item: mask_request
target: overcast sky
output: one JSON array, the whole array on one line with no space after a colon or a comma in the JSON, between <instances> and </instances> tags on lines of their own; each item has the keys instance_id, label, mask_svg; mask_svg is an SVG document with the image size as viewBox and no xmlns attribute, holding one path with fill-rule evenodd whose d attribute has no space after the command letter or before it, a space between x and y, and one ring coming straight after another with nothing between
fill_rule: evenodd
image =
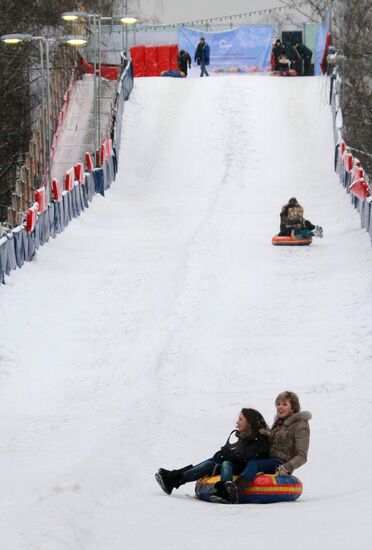
<instances>
[{"instance_id":1,"label":"overcast sky","mask_svg":"<svg viewBox=\"0 0 372 550\"><path fill-rule=\"evenodd\" d=\"M116 0L119 8L123 11L127 4L128 12L135 13L146 19L156 16L161 23L175 23L186 22L191 20L218 17L247 12L253 10L265 9L277 6L284 5L280 0L228 0L187 0Z\"/></svg>"}]
</instances>

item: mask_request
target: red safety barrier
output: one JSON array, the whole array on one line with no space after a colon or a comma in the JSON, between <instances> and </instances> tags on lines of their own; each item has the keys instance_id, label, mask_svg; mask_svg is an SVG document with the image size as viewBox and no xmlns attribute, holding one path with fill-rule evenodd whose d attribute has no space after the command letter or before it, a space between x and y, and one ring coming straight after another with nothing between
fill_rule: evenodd
<instances>
[{"instance_id":1,"label":"red safety barrier","mask_svg":"<svg viewBox=\"0 0 372 550\"><path fill-rule=\"evenodd\" d=\"M368 185L364 178L360 178L356 180L349 186L349 192L357 197L361 200L365 200L366 198L370 196L370 190Z\"/></svg>"},{"instance_id":2,"label":"red safety barrier","mask_svg":"<svg viewBox=\"0 0 372 550\"><path fill-rule=\"evenodd\" d=\"M345 142L342 140L340 140L340 151L341 157L344 153L346 148Z\"/></svg>"},{"instance_id":3,"label":"red safety barrier","mask_svg":"<svg viewBox=\"0 0 372 550\"><path fill-rule=\"evenodd\" d=\"M74 184L73 173L73 169L69 169L65 174L64 186L66 191L71 191L73 188Z\"/></svg>"},{"instance_id":4,"label":"red safety barrier","mask_svg":"<svg viewBox=\"0 0 372 550\"><path fill-rule=\"evenodd\" d=\"M101 167L105 164L104 163L106 156L106 150L105 143L103 143L100 148L99 155L99 163Z\"/></svg>"},{"instance_id":5,"label":"red safety barrier","mask_svg":"<svg viewBox=\"0 0 372 550\"><path fill-rule=\"evenodd\" d=\"M27 232L31 232L35 227L36 222L37 218L38 209L39 205L36 201L27 211L26 218L26 230Z\"/></svg>"},{"instance_id":6,"label":"red safety barrier","mask_svg":"<svg viewBox=\"0 0 372 550\"><path fill-rule=\"evenodd\" d=\"M351 172L353 165L353 157L351 153L346 149L343 155L343 161L345 168L348 172Z\"/></svg>"},{"instance_id":7,"label":"red safety barrier","mask_svg":"<svg viewBox=\"0 0 372 550\"><path fill-rule=\"evenodd\" d=\"M171 61L170 69L173 70L177 70L178 68L178 46L177 44L174 44L170 45L170 63Z\"/></svg>"},{"instance_id":8,"label":"red safety barrier","mask_svg":"<svg viewBox=\"0 0 372 550\"><path fill-rule=\"evenodd\" d=\"M138 45L140 46L133 46L130 50L131 57L133 66L133 73L134 77L141 77L145 76L145 46Z\"/></svg>"},{"instance_id":9,"label":"red safety barrier","mask_svg":"<svg viewBox=\"0 0 372 550\"><path fill-rule=\"evenodd\" d=\"M88 172L92 172L94 168L94 167L91 155L89 152L86 152L85 155L85 159L87 170Z\"/></svg>"},{"instance_id":10,"label":"red safety barrier","mask_svg":"<svg viewBox=\"0 0 372 550\"><path fill-rule=\"evenodd\" d=\"M171 70L171 50L169 45L162 45L157 47L158 51L158 68L160 73L167 70Z\"/></svg>"},{"instance_id":11,"label":"red safety barrier","mask_svg":"<svg viewBox=\"0 0 372 550\"><path fill-rule=\"evenodd\" d=\"M62 191L58 183L58 181L56 178L52 180L52 190L53 198L55 202L60 202L62 199Z\"/></svg>"},{"instance_id":12,"label":"red safety barrier","mask_svg":"<svg viewBox=\"0 0 372 550\"><path fill-rule=\"evenodd\" d=\"M361 168L361 163L359 159L355 158L353 160L353 165L351 177L352 182L358 179L363 178L364 178L364 171L362 167Z\"/></svg>"},{"instance_id":13,"label":"red safety barrier","mask_svg":"<svg viewBox=\"0 0 372 550\"><path fill-rule=\"evenodd\" d=\"M160 76L159 66L158 59L158 47L154 46L149 46L145 48L145 76Z\"/></svg>"},{"instance_id":14,"label":"red safety barrier","mask_svg":"<svg viewBox=\"0 0 372 550\"><path fill-rule=\"evenodd\" d=\"M107 155L110 156L113 154L112 139L110 138L106 138L107 148Z\"/></svg>"},{"instance_id":15,"label":"red safety barrier","mask_svg":"<svg viewBox=\"0 0 372 550\"><path fill-rule=\"evenodd\" d=\"M35 191L35 202L37 202L39 206L38 207L38 211L40 212L44 212L47 208L46 194L46 190L45 187L41 187Z\"/></svg>"},{"instance_id":16,"label":"red safety barrier","mask_svg":"<svg viewBox=\"0 0 372 550\"><path fill-rule=\"evenodd\" d=\"M101 64L100 69L100 76L109 80L117 80L119 75L119 68L117 65ZM81 56L79 61L84 74L94 74L94 68L93 64L89 63L85 58Z\"/></svg>"},{"instance_id":17,"label":"red safety barrier","mask_svg":"<svg viewBox=\"0 0 372 550\"><path fill-rule=\"evenodd\" d=\"M79 182L80 183L84 183L85 177L84 171L84 167L82 163L76 163L74 166L74 168L75 180Z\"/></svg>"}]
</instances>

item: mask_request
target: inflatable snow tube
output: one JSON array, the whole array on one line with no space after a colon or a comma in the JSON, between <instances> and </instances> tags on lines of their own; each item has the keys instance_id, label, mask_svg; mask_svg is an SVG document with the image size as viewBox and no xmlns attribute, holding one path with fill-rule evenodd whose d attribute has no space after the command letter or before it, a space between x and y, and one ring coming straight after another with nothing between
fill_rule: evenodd
<instances>
[{"instance_id":1,"label":"inflatable snow tube","mask_svg":"<svg viewBox=\"0 0 372 550\"><path fill-rule=\"evenodd\" d=\"M264 474L259 474L253 481L248 484L239 492L238 499L239 504L251 503L260 504L294 501L298 499L301 495L303 490L303 486L300 480L293 475L287 476ZM220 480L220 476L207 476L200 479L196 482L195 491L197 498L204 501L211 502L210 498L215 492L214 486L216 482Z\"/></svg>"},{"instance_id":2,"label":"inflatable snow tube","mask_svg":"<svg viewBox=\"0 0 372 550\"><path fill-rule=\"evenodd\" d=\"M290 246L306 246L311 244L312 242L312 237L301 237L300 235L290 236L283 236L275 235L272 239L272 243L273 245Z\"/></svg>"}]
</instances>

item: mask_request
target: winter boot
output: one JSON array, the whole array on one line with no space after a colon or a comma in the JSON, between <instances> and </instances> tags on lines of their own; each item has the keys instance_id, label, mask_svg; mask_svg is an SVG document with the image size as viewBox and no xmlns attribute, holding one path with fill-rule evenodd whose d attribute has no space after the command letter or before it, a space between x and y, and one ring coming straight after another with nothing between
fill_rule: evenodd
<instances>
[{"instance_id":1,"label":"winter boot","mask_svg":"<svg viewBox=\"0 0 372 550\"><path fill-rule=\"evenodd\" d=\"M316 226L314 231L314 235L320 238L323 238L323 228L320 226Z\"/></svg>"},{"instance_id":2,"label":"winter boot","mask_svg":"<svg viewBox=\"0 0 372 550\"><path fill-rule=\"evenodd\" d=\"M229 496L226 489L225 484L225 482L219 481L215 483L214 487L217 491L209 497L211 502L215 502L229 504Z\"/></svg>"},{"instance_id":3,"label":"winter boot","mask_svg":"<svg viewBox=\"0 0 372 550\"><path fill-rule=\"evenodd\" d=\"M192 465L189 465L179 470L174 470L170 471L162 468L161 467L155 475L155 478L164 492L169 495L171 494L174 488L179 488L184 482L182 474L193 467Z\"/></svg>"},{"instance_id":4,"label":"winter boot","mask_svg":"<svg viewBox=\"0 0 372 550\"><path fill-rule=\"evenodd\" d=\"M225 484L225 488L228 498L228 502L232 504L237 504L238 502L238 489L237 485L233 482L228 480Z\"/></svg>"}]
</instances>

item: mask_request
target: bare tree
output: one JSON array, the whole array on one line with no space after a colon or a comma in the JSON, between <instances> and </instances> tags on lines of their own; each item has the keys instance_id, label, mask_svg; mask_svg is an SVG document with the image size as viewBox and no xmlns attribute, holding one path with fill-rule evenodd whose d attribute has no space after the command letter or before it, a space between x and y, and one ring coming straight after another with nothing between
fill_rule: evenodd
<instances>
[{"instance_id":1,"label":"bare tree","mask_svg":"<svg viewBox=\"0 0 372 550\"><path fill-rule=\"evenodd\" d=\"M299 2L295 0L281 0L280 3L288 8L297 12L308 21L315 24L319 24L324 16L331 2L322 0L308 0Z\"/></svg>"},{"instance_id":2,"label":"bare tree","mask_svg":"<svg viewBox=\"0 0 372 550\"><path fill-rule=\"evenodd\" d=\"M344 134L345 140L353 151L354 155L360 159L364 168L368 174L372 175L372 39L372 5L370 0L346 0L342 2L336 2L333 11L333 41L339 55L338 68L342 80L341 106L343 114Z\"/></svg>"}]
</instances>

